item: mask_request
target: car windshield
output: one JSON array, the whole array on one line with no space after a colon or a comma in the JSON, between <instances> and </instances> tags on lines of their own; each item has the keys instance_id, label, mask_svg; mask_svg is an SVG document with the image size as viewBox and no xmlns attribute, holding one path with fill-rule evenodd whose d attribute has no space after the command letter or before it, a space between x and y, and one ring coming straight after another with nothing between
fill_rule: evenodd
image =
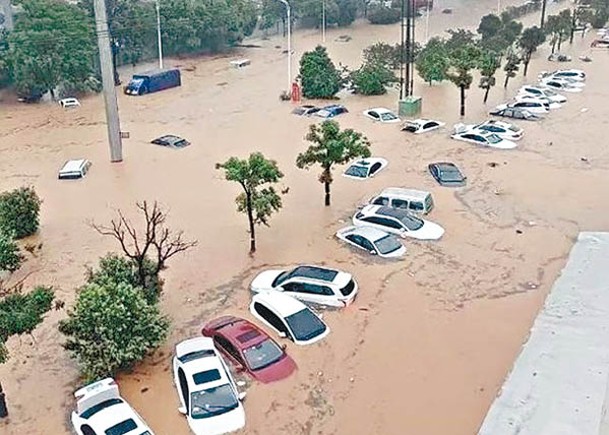
<instances>
[{"instance_id":1,"label":"car windshield","mask_svg":"<svg viewBox=\"0 0 609 435\"><path fill-rule=\"evenodd\" d=\"M511 125L507 128L510 130L514 132L519 132L520 130L517 126Z\"/></svg>"},{"instance_id":2,"label":"car windshield","mask_svg":"<svg viewBox=\"0 0 609 435\"><path fill-rule=\"evenodd\" d=\"M307 341L316 337L326 331L327 327L310 309L305 308L300 311L285 318L288 325L294 336L295 340L302 341Z\"/></svg>"},{"instance_id":3,"label":"car windshield","mask_svg":"<svg viewBox=\"0 0 609 435\"><path fill-rule=\"evenodd\" d=\"M447 170L442 170L440 173L440 177L442 181L449 182L459 182L463 181L463 179L462 175L458 170L454 169L445 169Z\"/></svg>"},{"instance_id":4,"label":"car windshield","mask_svg":"<svg viewBox=\"0 0 609 435\"><path fill-rule=\"evenodd\" d=\"M104 431L105 435L123 435L128 433L136 429L137 429L137 423L132 419L127 419L109 428Z\"/></svg>"},{"instance_id":5,"label":"car windshield","mask_svg":"<svg viewBox=\"0 0 609 435\"><path fill-rule=\"evenodd\" d=\"M323 109L321 110L320 110L315 114L318 116L326 118L330 116L331 116L331 114L329 110Z\"/></svg>"},{"instance_id":6,"label":"car windshield","mask_svg":"<svg viewBox=\"0 0 609 435\"><path fill-rule=\"evenodd\" d=\"M378 251L382 254L388 254L397 250L401 248L402 246L398 239L392 235L386 235L380 239L375 242L376 247Z\"/></svg>"},{"instance_id":7,"label":"car windshield","mask_svg":"<svg viewBox=\"0 0 609 435\"><path fill-rule=\"evenodd\" d=\"M143 84L144 80L145 79L132 79L129 84L128 87L128 88L133 89L137 89Z\"/></svg>"},{"instance_id":8,"label":"car windshield","mask_svg":"<svg viewBox=\"0 0 609 435\"><path fill-rule=\"evenodd\" d=\"M424 225L424 221L408 213L404 213L404 215L399 219L408 230L413 231L420 229Z\"/></svg>"},{"instance_id":9,"label":"car windshield","mask_svg":"<svg viewBox=\"0 0 609 435\"><path fill-rule=\"evenodd\" d=\"M362 178L366 178L368 175L368 167L364 166L356 165L352 165L346 170L345 174L350 176Z\"/></svg>"},{"instance_id":10,"label":"car windshield","mask_svg":"<svg viewBox=\"0 0 609 435\"><path fill-rule=\"evenodd\" d=\"M229 384L225 384L220 386L204 390L196 391L191 394L191 417L194 419L200 419L207 418L225 413L237 407L238 401L233 390Z\"/></svg>"},{"instance_id":11,"label":"car windshield","mask_svg":"<svg viewBox=\"0 0 609 435\"><path fill-rule=\"evenodd\" d=\"M491 134L486 137L489 143L494 144L496 144L502 141L502 139L498 136L495 134Z\"/></svg>"},{"instance_id":12,"label":"car windshield","mask_svg":"<svg viewBox=\"0 0 609 435\"><path fill-rule=\"evenodd\" d=\"M381 113L381 119L385 121L395 120L398 119L397 116L390 112L385 112L387 113Z\"/></svg>"},{"instance_id":13,"label":"car windshield","mask_svg":"<svg viewBox=\"0 0 609 435\"><path fill-rule=\"evenodd\" d=\"M264 341L248 348L243 351L246 360L250 369L253 370L258 370L268 366L282 358L283 352L275 342L269 339Z\"/></svg>"}]
</instances>

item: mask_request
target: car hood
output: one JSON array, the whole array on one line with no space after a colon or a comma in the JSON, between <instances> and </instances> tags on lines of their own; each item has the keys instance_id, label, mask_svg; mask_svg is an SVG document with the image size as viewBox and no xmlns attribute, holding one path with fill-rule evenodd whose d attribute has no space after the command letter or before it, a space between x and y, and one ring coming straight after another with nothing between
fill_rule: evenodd
<instances>
[{"instance_id":1,"label":"car hood","mask_svg":"<svg viewBox=\"0 0 609 435\"><path fill-rule=\"evenodd\" d=\"M379 252L379 256L385 258L395 258L404 256L406 252L406 248L403 245L398 249L394 251L387 254L380 254Z\"/></svg>"},{"instance_id":2,"label":"car hood","mask_svg":"<svg viewBox=\"0 0 609 435\"><path fill-rule=\"evenodd\" d=\"M245 426L245 415L243 407L241 403L239 403L238 407L226 413L219 415L203 419L193 419L188 416L188 422L192 432L196 435L219 435L233 432Z\"/></svg>"},{"instance_id":3,"label":"car hood","mask_svg":"<svg viewBox=\"0 0 609 435\"><path fill-rule=\"evenodd\" d=\"M513 149L517 147L517 143L504 139L503 140L495 144L489 144L488 146L493 148L500 149Z\"/></svg>"},{"instance_id":4,"label":"car hood","mask_svg":"<svg viewBox=\"0 0 609 435\"><path fill-rule=\"evenodd\" d=\"M267 270L257 275L251 283L250 286L251 291L258 292L266 290L272 290L274 280L285 270Z\"/></svg>"},{"instance_id":5,"label":"car hood","mask_svg":"<svg viewBox=\"0 0 609 435\"><path fill-rule=\"evenodd\" d=\"M411 231L406 233L406 235L419 240L436 240L440 239L443 235L445 231L441 226L435 223L428 221L424 221L424 225L419 229L415 231Z\"/></svg>"},{"instance_id":6,"label":"car hood","mask_svg":"<svg viewBox=\"0 0 609 435\"><path fill-rule=\"evenodd\" d=\"M270 383L284 379L288 377L297 369L297 365L289 355L285 354L281 360L259 370L252 371L252 376L259 381L263 383Z\"/></svg>"}]
</instances>

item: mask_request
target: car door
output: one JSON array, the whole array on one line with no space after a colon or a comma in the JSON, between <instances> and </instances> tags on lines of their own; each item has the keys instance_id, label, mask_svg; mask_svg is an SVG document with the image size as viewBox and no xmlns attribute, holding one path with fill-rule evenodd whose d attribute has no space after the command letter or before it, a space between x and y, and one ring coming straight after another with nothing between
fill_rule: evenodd
<instances>
[{"instance_id":1,"label":"car door","mask_svg":"<svg viewBox=\"0 0 609 435\"><path fill-rule=\"evenodd\" d=\"M361 237L361 244L362 248L372 253L373 252L377 253L376 249L371 241L363 237Z\"/></svg>"},{"instance_id":2,"label":"car door","mask_svg":"<svg viewBox=\"0 0 609 435\"><path fill-rule=\"evenodd\" d=\"M186 409L188 414L190 414L189 403L189 390L188 385L185 374L182 368L180 366L178 369L178 381L179 385L178 386L183 404Z\"/></svg>"},{"instance_id":3,"label":"car door","mask_svg":"<svg viewBox=\"0 0 609 435\"><path fill-rule=\"evenodd\" d=\"M382 165L380 162L376 162L370 167L368 176L372 178L375 174L377 172L381 169Z\"/></svg>"},{"instance_id":4,"label":"car door","mask_svg":"<svg viewBox=\"0 0 609 435\"><path fill-rule=\"evenodd\" d=\"M400 199L394 198L391 203L391 207L399 209L407 210L409 205L409 203L408 201L403 199Z\"/></svg>"},{"instance_id":5,"label":"car door","mask_svg":"<svg viewBox=\"0 0 609 435\"><path fill-rule=\"evenodd\" d=\"M385 206L389 204L389 198L384 196L378 196L377 199L376 197L372 203L372 204L377 205L381 205Z\"/></svg>"},{"instance_id":6,"label":"car door","mask_svg":"<svg viewBox=\"0 0 609 435\"><path fill-rule=\"evenodd\" d=\"M486 138L482 136L478 135L472 135L472 140L476 143L482 145L488 145L488 142Z\"/></svg>"},{"instance_id":7,"label":"car door","mask_svg":"<svg viewBox=\"0 0 609 435\"><path fill-rule=\"evenodd\" d=\"M304 301L321 305L336 305L336 303L331 300L336 296L332 290L329 286L316 283L303 283L303 288L298 298L299 299Z\"/></svg>"},{"instance_id":8,"label":"car door","mask_svg":"<svg viewBox=\"0 0 609 435\"><path fill-rule=\"evenodd\" d=\"M424 124L422 129L423 131L427 131L432 129L438 126L439 124L436 122L431 121L433 122L428 122Z\"/></svg>"},{"instance_id":9,"label":"car door","mask_svg":"<svg viewBox=\"0 0 609 435\"><path fill-rule=\"evenodd\" d=\"M283 334L292 340L292 336L287 326L283 320L275 313L268 307L259 302L255 302L253 308L263 321L277 332L280 336Z\"/></svg>"},{"instance_id":10,"label":"car door","mask_svg":"<svg viewBox=\"0 0 609 435\"><path fill-rule=\"evenodd\" d=\"M87 424L83 424L80 428L82 435L97 435L95 431Z\"/></svg>"},{"instance_id":11,"label":"car door","mask_svg":"<svg viewBox=\"0 0 609 435\"><path fill-rule=\"evenodd\" d=\"M223 337L219 335L215 335L213 338L215 344L217 348L221 349L228 357L238 369L242 368L243 369L247 368L244 362L240 353L233 345L230 341Z\"/></svg>"},{"instance_id":12,"label":"car door","mask_svg":"<svg viewBox=\"0 0 609 435\"><path fill-rule=\"evenodd\" d=\"M369 116L372 118L374 119L372 120L378 121L380 118L379 114L375 111L368 111Z\"/></svg>"}]
</instances>

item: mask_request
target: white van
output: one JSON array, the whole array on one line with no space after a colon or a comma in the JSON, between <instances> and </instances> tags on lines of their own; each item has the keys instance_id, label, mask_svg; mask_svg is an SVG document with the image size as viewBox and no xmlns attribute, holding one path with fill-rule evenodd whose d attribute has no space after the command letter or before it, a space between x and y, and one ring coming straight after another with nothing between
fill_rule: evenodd
<instances>
[{"instance_id":1,"label":"white van","mask_svg":"<svg viewBox=\"0 0 609 435\"><path fill-rule=\"evenodd\" d=\"M369 200L369 204L388 206L394 208L407 210L412 213L420 214L424 215L429 213L433 209L434 205L433 199L431 193L418 190L394 187L390 187L385 189L379 194Z\"/></svg>"},{"instance_id":2,"label":"white van","mask_svg":"<svg viewBox=\"0 0 609 435\"><path fill-rule=\"evenodd\" d=\"M59 179L76 179L83 178L87 173L92 163L88 160L84 159L77 160L68 160L60 170L58 176Z\"/></svg>"}]
</instances>

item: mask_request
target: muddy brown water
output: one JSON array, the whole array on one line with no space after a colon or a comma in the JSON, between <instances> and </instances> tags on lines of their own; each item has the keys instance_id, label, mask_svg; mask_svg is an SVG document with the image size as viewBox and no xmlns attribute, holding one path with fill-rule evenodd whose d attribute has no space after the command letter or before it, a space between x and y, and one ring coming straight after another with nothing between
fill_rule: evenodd
<instances>
[{"instance_id":1,"label":"muddy brown water","mask_svg":"<svg viewBox=\"0 0 609 435\"><path fill-rule=\"evenodd\" d=\"M180 414L170 372L172 345L199 332L200 325L215 315L231 313L247 316L249 280L263 268L313 262L353 272L362 289L353 307L324 315L332 331L321 343L307 347L287 346L300 368L292 378L272 385L248 384L245 406L247 434L275 433L472 435L479 425L527 335L528 331L579 230L609 230L609 153L606 141L609 52L588 50L591 34L563 50L575 58L568 66L585 68L589 77L584 93L567 95L569 102L541 123L522 123L526 134L515 151L484 150L448 138L449 129L416 137L403 134L397 126L373 124L360 113L374 106L396 107L397 91L378 97L340 96L351 112L337 119L341 125L363 131L371 141L373 154L389 159L389 167L373 179L361 183L341 177L337 167L332 188L332 207L325 208L317 169L297 170L294 157L306 147L303 137L311 120L290 115L291 105L277 100L284 86L286 61L275 46L283 44L279 38L252 41L262 47L242 50L223 58L166 61L183 69L183 87L140 98L118 96L123 131L129 131L122 164L109 164L102 97L85 97L79 110L64 110L53 104L19 105L6 95L0 107L0 176L2 190L31 183L43 198L40 234L28 242L44 244L12 279L26 278L27 285L53 284L69 307L86 268L106 252L118 248L113 240L102 238L89 227L90 222L107 223L118 208L136 220L134 202L157 199L170 210L170 224L200 242L197 248L170 261L161 308L172 317L172 331L168 343L131 373L119 377L121 391L158 434L188 434L188 426ZM11 360L0 368L1 377L11 416L0 425L3 434L68 434L73 391L80 385L75 364L62 348L56 325L66 311L51 312L31 337L13 337L9 342ZM381 261L341 245L332 235L349 221L356 204L388 185L414 187L432 191L437 206L428 218L445 226L446 234L440 242L407 241L408 255L400 261ZM290 187L282 211L271 219L269 228L258 228L258 253L248 257L247 219L234 210L238 186L225 181L213 165L234 155L242 157L255 150L277 160L285 175L281 187ZM363 48L379 40L396 41L400 27L357 25L327 32L327 47L334 61L356 66ZM488 109L512 96L521 84L533 81L539 71L551 68L546 47L535 54L527 80L514 78L507 91L493 88L487 106L482 105L483 91L473 87L468 93L466 121L483 120ZM446 2L432 11L430 34L448 28L476 25L481 15L496 7L496 2ZM458 91L450 82L429 87L417 80L414 91L423 97L423 115L445 121L449 127L458 121ZM425 170L432 160L454 160L468 176L468 186L457 191L437 186ZM90 174L80 182L58 182L55 174L65 159L83 157L94 161ZM148 140L166 133L183 135L193 144L178 152L150 145ZM318 31L302 31L294 36L295 58L321 40ZM229 59L249 57L253 63L240 71L229 67ZM594 62L585 64L576 59L582 53L591 53ZM353 37L348 43L334 41L343 33ZM454 7L452 16L440 13L444 7ZM527 25L538 20L532 16L524 18Z\"/></svg>"}]
</instances>

